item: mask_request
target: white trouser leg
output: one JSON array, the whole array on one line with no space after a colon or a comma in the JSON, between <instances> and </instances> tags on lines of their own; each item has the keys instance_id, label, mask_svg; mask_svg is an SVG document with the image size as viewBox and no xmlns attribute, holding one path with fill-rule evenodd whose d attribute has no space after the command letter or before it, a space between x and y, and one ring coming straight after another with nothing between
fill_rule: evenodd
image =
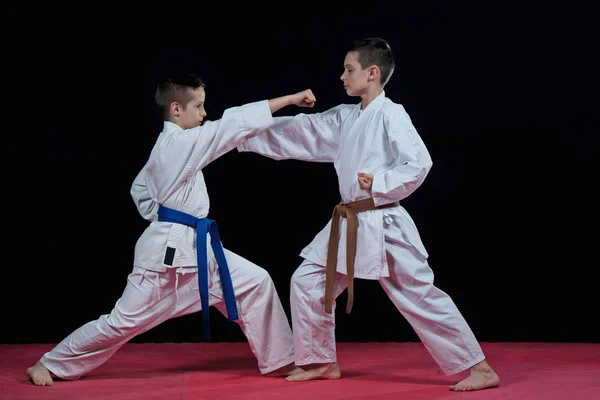
<instances>
[{"instance_id":1,"label":"white trouser leg","mask_svg":"<svg viewBox=\"0 0 600 400\"><path fill-rule=\"evenodd\" d=\"M111 313L90 322L77 329L41 358L40 362L49 370L63 379L75 380L103 364L124 344L136 336L171 318L181 316L201 310L198 286L198 277L196 273L178 274L175 268L161 273L135 268L128 278L126 288ZM225 249L237 302L240 320L236 321L248 339L252 351L257 359L260 372L264 374L294 361L292 332L271 278L265 270ZM226 315L216 262L212 259L209 272L209 302Z\"/></svg>"},{"instance_id":2,"label":"white trouser leg","mask_svg":"<svg viewBox=\"0 0 600 400\"><path fill-rule=\"evenodd\" d=\"M294 362L293 339L289 322L273 282L267 271L231 251L224 249L231 275L240 319L237 321L248 340L251 350L257 359L260 372L264 374ZM210 289L211 301L226 316L226 309L220 285L215 285L214 290Z\"/></svg>"},{"instance_id":3,"label":"white trouser leg","mask_svg":"<svg viewBox=\"0 0 600 400\"><path fill-rule=\"evenodd\" d=\"M380 283L393 303L411 325L433 358L445 374L450 375L460 372L472 366L485 358L481 348L472 331L454 303L448 295L433 284L434 276L432 271L424 257L407 244L396 241L386 240L387 259L390 271L390 277L380 279Z\"/></svg>"},{"instance_id":4,"label":"white trouser leg","mask_svg":"<svg viewBox=\"0 0 600 400\"><path fill-rule=\"evenodd\" d=\"M324 266L317 265L305 259L292 276L290 296L291 310L294 338L294 350L297 365L305 365L313 363L327 363L336 362L335 327L335 299L333 303L333 314L327 314L324 310L325 282L326 270ZM336 272L333 295L333 299L337 298L347 286L347 276Z\"/></svg>"},{"instance_id":5,"label":"white trouser leg","mask_svg":"<svg viewBox=\"0 0 600 400\"><path fill-rule=\"evenodd\" d=\"M173 268L164 273L159 273L134 267L127 280L127 284L121 298L116 303L110 314L103 315L98 319L87 323L73 332L40 359L42 365L59 377L70 380L77 379L101 365L113 355L121 346L134 337L156 326L177 314L181 315L201 310L198 291L190 290L190 282L197 281L197 275L193 273L178 277L178 293L175 295L176 272Z\"/></svg>"}]
</instances>

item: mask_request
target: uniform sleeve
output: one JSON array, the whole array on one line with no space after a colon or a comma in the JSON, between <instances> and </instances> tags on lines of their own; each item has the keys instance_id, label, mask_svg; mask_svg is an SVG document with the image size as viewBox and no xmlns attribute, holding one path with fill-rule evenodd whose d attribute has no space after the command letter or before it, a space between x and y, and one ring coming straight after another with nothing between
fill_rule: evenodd
<instances>
[{"instance_id":1,"label":"uniform sleeve","mask_svg":"<svg viewBox=\"0 0 600 400\"><path fill-rule=\"evenodd\" d=\"M153 200L148 190L146 183L146 171L145 166L137 175L131 187L130 193L137 208L141 216L148 221L153 221L157 220L159 204Z\"/></svg>"},{"instance_id":2,"label":"uniform sleeve","mask_svg":"<svg viewBox=\"0 0 600 400\"><path fill-rule=\"evenodd\" d=\"M394 166L384 172L374 176L371 192L376 206L388 204L406 198L420 186L426 177L432 166L432 161L429 153L424 143L412 123L408 115L400 105L393 110L385 121L385 127L389 140L392 152L395 158Z\"/></svg>"},{"instance_id":3,"label":"uniform sleeve","mask_svg":"<svg viewBox=\"0 0 600 400\"><path fill-rule=\"evenodd\" d=\"M300 113L292 117L276 117L273 124L258 135L237 146L238 152L253 152L277 160L292 159L313 162L334 162L339 149L339 139L343 110L343 106L338 106L321 113L309 114Z\"/></svg>"},{"instance_id":4,"label":"uniform sleeve","mask_svg":"<svg viewBox=\"0 0 600 400\"><path fill-rule=\"evenodd\" d=\"M194 177L198 171L222 155L233 149L245 140L259 133L263 129L273 123L273 119L268 102L265 100L225 110L221 119L208 122L201 126L183 131L179 134L170 136L156 146L153 162L148 165L147 173L151 175L157 192L156 197L160 202L177 192L183 182Z\"/></svg>"},{"instance_id":5,"label":"uniform sleeve","mask_svg":"<svg viewBox=\"0 0 600 400\"><path fill-rule=\"evenodd\" d=\"M191 156L190 162L192 166L196 171L203 168L217 158L235 148L241 143L249 138L258 134L260 130L269 126L273 123L273 119L268 102L268 100L252 103L242 106L230 108L225 111L221 119L213 122L208 122L203 126L190 130L196 138L196 144Z\"/></svg>"}]
</instances>

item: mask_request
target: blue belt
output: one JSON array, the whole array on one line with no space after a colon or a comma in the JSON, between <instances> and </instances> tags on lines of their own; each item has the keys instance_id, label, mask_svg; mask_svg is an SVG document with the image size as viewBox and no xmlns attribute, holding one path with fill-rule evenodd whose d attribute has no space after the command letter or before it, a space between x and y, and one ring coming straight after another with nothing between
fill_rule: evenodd
<instances>
[{"instance_id":1,"label":"blue belt","mask_svg":"<svg viewBox=\"0 0 600 400\"><path fill-rule=\"evenodd\" d=\"M224 252L220 240L216 223L213 219L203 218L201 219L185 213L160 205L158 212L158 221L165 222L177 223L192 227L196 229L197 241L197 259L199 288L203 319L204 335L205 339L210 339L210 330L208 280L208 265L206 235L210 232L211 238L211 244L217 261L228 318L229 321L234 321L238 319L238 314L232 282Z\"/></svg>"}]
</instances>

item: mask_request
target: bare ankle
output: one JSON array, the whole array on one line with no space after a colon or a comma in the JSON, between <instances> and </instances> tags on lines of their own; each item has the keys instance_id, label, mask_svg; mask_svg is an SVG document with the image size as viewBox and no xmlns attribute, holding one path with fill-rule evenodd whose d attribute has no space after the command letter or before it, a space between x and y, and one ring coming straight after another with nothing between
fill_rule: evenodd
<instances>
[{"instance_id":1,"label":"bare ankle","mask_svg":"<svg viewBox=\"0 0 600 400\"><path fill-rule=\"evenodd\" d=\"M326 362L322 363L314 363L306 365L300 366L304 369L313 369L317 368L324 367L336 364L336 362Z\"/></svg>"},{"instance_id":2,"label":"bare ankle","mask_svg":"<svg viewBox=\"0 0 600 400\"><path fill-rule=\"evenodd\" d=\"M486 360L483 360L472 367L471 366L471 371L474 372L485 373L489 373L493 372L492 368L491 367L487 362Z\"/></svg>"}]
</instances>

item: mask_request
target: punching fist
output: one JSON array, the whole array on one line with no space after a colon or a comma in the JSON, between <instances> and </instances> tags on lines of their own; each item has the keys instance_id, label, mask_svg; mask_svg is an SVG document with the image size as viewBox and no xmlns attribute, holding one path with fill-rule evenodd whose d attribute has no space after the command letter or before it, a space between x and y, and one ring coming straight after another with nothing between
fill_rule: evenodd
<instances>
[{"instance_id":1,"label":"punching fist","mask_svg":"<svg viewBox=\"0 0 600 400\"><path fill-rule=\"evenodd\" d=\"M313 107L316 99L311 90L309 89L297 93L291 96L291 103L301 107Z\"/></svg>"}]
</instances>

